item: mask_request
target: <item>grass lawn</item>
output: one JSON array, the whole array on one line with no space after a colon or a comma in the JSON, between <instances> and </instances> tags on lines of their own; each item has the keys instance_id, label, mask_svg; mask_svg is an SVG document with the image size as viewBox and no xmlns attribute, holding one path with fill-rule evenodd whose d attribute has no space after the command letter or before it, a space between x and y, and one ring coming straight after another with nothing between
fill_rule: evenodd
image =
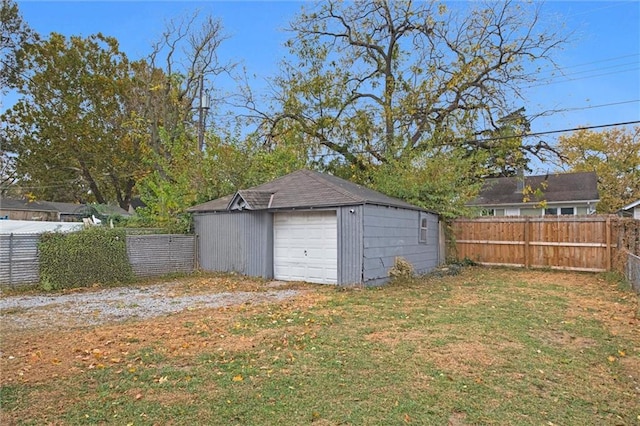
<instances>
[{"instance_id":1,"label":"grass lawn","mask_svg":"<svg viewBox=\"0 0 640 426\"><path fill-rule=\"evenodd\" d=\"M190 311L148 320L77 329L15 331L2 334L0 424L108 424L335 425L470 424L527 425L640 425L640 314L637 295L601 275L480 268L465 268L459 276L434 277L372 289L342 289L326 286L299 286L307 291L303 296L282 303Z\"/></svg>"}]
</instances>

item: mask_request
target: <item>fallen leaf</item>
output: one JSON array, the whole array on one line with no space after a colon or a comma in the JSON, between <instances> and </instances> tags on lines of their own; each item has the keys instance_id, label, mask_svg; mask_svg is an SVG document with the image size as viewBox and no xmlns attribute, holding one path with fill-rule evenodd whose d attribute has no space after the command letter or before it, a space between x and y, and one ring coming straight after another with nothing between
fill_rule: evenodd
<instances>
[{"instance_id":1,"label":"fallen leaf","mask_svg":"<svg viewBox=\"0 0 640 426\"><path fill-rule=\"evenodd\" d=\"M167 382L168 381L168 377L167 376L163 376L158 379L158 383L162 384L163 383Z\"/></svg>"},{"instance_id":2,"label":"fallen leaf","mask_svg":"<svg viewBox=\"0 0 640 426\"><path fill-rule=\"evenodd\" d=\"M235 382L239 382L244 380L242 376L243 375L238 375L234 376L232 380Z\"/></svg>"},{"instance_id":3,"label":"fallen leaf","mask_svg":"<svg viewBox=\"0 0 640 426\"><path fill-rule=\"evenodd\" d=\"M616 359L614 356L610 355L609 357L608 355L608 361L613 363L614 361L615 363Z\"/></svg>"}]
</instances>

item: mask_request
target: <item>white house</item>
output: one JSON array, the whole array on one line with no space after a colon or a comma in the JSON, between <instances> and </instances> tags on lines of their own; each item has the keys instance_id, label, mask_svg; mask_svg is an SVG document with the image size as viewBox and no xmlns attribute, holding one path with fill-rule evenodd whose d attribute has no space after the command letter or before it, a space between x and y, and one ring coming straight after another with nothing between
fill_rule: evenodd
<instances>
[{"instance_id":1,"label":"white house","mask_svg":"<svg viewBox=\"0 0 640 426\"><path fill-rule=\"evenodd\" d=\"M640 220L640 199L623 207L619 210L619 214L622 216L629 217Z\"/></svg>"},{"instance_id":2,"label":"white house","mask_svg":"<svg viewBox=\"0 0 640 426\"><path fill-rule=\"evenodd\" d=\"M551 174L535 176L518 176L487 179L484 184L478 196L467 205L481 209L483 215L492 216L532 216L565 215L585 215L595 213L595 208L599 198L597 186L597 175L593 172Z\"/></svg>"}]
</instances>

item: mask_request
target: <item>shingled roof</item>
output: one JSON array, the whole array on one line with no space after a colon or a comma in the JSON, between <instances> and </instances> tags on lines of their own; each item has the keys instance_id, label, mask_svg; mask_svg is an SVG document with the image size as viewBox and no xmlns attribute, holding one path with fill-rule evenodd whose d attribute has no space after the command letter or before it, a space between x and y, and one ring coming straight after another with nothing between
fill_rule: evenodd
<instances>
[{"instance_id":1,"label":"shingled roof","mask_svg":"<svg viewBox=\"0 0 640 426\"><path fill-rule=\"evenodd\" d=\"M535 190L539 188L543 191L543 197L546 202L552 202L598 201L599 197L597 186L597 177L595 172L580 172L576 173L553 174L524 177L524 187L528 186ZM477 198L467 205L478 206L512 205L524 203L522 190L518 186L518 180L522 177L505 177L501 178L494 178L486 180ZM535 203L541 200L530 200Z\"/></svg>"},{"instance_id":2,"label":"shingled roof","mask_svg":"<svg viewBox=\"0 0 640 426\"><path fill-rule=\"evenodd\" d=\"M370 204L397 207L415 210L425 210L418 207L337 177L309 170L300 170L272 181L246 190L240 190L234 194L217 199L189 208L188 212L203 212L224 211L240 209L253 210L265 210L333 207L349 205Z\"/></svg>"},{"instance_id":3,"label":"shingled roof","mask_svg":"<svg viewBox=\"0 0 640 426\"><path fill-rule=\"evenodd\" d=\"M15 199L3 197L0 201L0 208L7 210L35 211L42 211L57 212L56 207L47 202L41 201L30 201L23 199Z\"/></svg>"}]
</instances>

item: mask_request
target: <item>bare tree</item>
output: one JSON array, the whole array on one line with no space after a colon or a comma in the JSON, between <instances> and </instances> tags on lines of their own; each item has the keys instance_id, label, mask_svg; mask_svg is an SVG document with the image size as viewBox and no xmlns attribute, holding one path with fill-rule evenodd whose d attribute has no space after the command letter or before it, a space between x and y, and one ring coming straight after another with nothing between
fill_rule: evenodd
<instances>
[{"instance_id":1,"label":"bare tree","mask_svg":"<svg viewBox=\"0 0 640 426\"><path fill-rule=\"evenodd\" d=\"M294 59L285 63L281 75L275 79L276 92L273 100L277 113L261 113L254 109L261 121L261 131L269 140L278 141L303 133L305 142L324 155L337 158L364 171L373 165L421 155L434 156L441 150L459 149L486 152L493 156L506 156L506 152L514 149L513 144L487 143L482 136L486 130L497 131L504 127L498 120L523 104L521 86L537 80L536 67L553 62L552 54L568 39L557 29L542 25L540 4L527 5L516 1L453 4L456 10L436 1L427 2L363 0L346 3L330 0L300 14L290 25L293 36L288 45ZM537 156L548 148L542 141L529 144L524 142L514 148Z\"/></svg>"},{"instance_id":2,"label":"bare tree","mask_svg":"<svg viewBox=\"0 0 640 426\"><path fill-rule=\"evenodd\" d=\"M163 149L160 135L161 129L171 141L183 134L184 128L193 122L194 109L198 108L200 81L206 83L221 74L229 72L233 68L232 64L219 62L218 50L222 42L227 39L220 21L209 16L200 21L198 11L188 17L168 22L165 30L160 38L152 47L152 51L144 65L140 65L140 74L144 83L142 89L148 91L141 106L150 125L151 144L159 154Z\"/></svg>"}]
</instances>

